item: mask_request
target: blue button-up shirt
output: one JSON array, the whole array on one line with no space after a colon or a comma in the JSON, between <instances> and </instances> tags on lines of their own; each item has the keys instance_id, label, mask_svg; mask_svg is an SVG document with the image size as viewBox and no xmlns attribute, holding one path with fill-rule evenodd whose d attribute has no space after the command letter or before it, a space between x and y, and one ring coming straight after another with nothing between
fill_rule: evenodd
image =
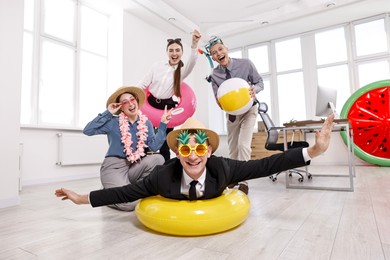
<instances>
[{"instance_id":1,"label":"blue button-up shirt","mask_svg":"<svg viewBox=\"0 0 390 260\"><path fill-rule=\"evenodd\" d=\"M124 146L121 140L121 133L119 127L119 117L112 115L107 109L86 125L83 131L83 133L89 136L103 134L107 135L109 146L106 157L116 156L114 157L126 158L124 151ZM147 134L148 136L145 142L151 151L156 151L160 149L166 139L166 134L167 124L160 122L157 133L155 133L152 123L147 119L146 124L148 130ZM139 120L138 118L137 121L132 124L129 121L129 131L132 137L132 142L131 146L134 153L137 148L138 138L136 134L138 132L137 128Z\"/></svg>"}]
</instances>

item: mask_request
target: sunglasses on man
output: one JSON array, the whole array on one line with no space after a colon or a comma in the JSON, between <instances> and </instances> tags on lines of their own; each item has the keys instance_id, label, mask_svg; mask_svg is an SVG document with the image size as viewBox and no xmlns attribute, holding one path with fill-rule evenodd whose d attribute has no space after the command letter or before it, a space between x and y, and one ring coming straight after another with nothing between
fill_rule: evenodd
<instances>
[{"instance_id":1,"label":"sunglasses on man","mask_svg":"<svg viewBox=\"0 0 390 260\"><path fill-rule=\"evenodd\" d=\"M197 156L204 156L208 151L208 146L204 144L196 144L195 147L191 147L189 144L185 144L185 145L180 144L178 148L179 154L184 157L189 157L191 154L193 150Z\"/></svg>"}]
</instances>

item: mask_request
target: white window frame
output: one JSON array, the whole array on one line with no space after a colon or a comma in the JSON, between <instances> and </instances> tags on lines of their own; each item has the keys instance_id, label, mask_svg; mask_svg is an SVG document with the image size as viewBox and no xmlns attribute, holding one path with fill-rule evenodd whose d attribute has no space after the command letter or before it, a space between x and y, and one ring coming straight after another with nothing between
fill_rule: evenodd
<instances>
[{"instance_id":1,"label":"white window frame","mask_svg":"<svg viewBox=\"0 0 390 260\"><path fill-rule=\"evenodd\" d=\"M354 83L352 87L352 93L356 91L361 87L362 87L359 81L358 70L358 65L374 61L381 61L386 60L390 63L390 14L383 14L375 16L366 18L351 22L349 25L350 34L352 39L350 43L351 43L351 63L350 69L352 70L351 75L353 75L350 81ZM386 33L387 35L387 52L383 52L374 54L361 56L357 56L356 47L355 37L354 26L374 21L380 19L384 19Z\"/></svg>"},{"instance_id":2,"label":"white window frame","mask_svg":"<svg viewBox=\"0 0 390 260\"><path fill-rule=\"evenodd\" d=\"M269 47L269 58L270 74L261 76L269 77L271 90L271 103L272 111L271 115L275 124L280 125L279 112L279 105L278 98L277 75L299 71L303 71L305 93L306 109L306 116L310 119L314 117L315 113L316 87L312 87L318 85L317 69L336 66L337 65L348 65L350 87L348 86L351 94L360 88L357 66L360 64L375 61L387 60L390 65L390 14L386 13L375 16L339 24L311 31L284 37L241 47L244 50L257 46L267 44ZM347 61L337 62L317 66L315 58L315 43L314 34L323 31L331 30L333 28L338 28L344 27L347 50ZM388 47L386 52L370 55L366 55L363 57L356 57L356 46L353 26L359 24L370 22L378 19L384 19L385 23L385 28L387 36L387 43ZM275 43L284 40L282 41L297 37L301 38L302 58L302 70L293 70L276 73L276 64ZM243 51L243 58L248 58L247 51Z\"/></svg>"},{"instance_id":3,"label":"white window frame","mask_svg":"<svg viewBox=\"0 0 390 260\"><path fill-rule=\"evenodd\" d=\"M43 0L35 0L34 11L34 20L33 31L24 30L25 33L31 33L33 37L33 59L31 83L31 96L30 96L32 107L31 119L30 123L22 124L22 127L44 128L67 129L75 129L80 130L83 126L78 126L80 111L79 103L80 81L80 53L81 55L79 40L80 42L81 24L80 13L81 5L92 9L104 15L109 19L109 14L95 8L78 0L71 0L75 3L74 42L69 42L50 35L45 34L43 31L43 18L44 14L42 10ZM55 124L41 124L39 117L39 86L41 66L41 52L42 40L45 38L54 41L58 44L73 48L75 53L74 80L74 108L73 123L67 126ZM105 57L107 64L107 80L108 78L109 59L108 55L109 51L107 46L107 55ZM105 84L107 91L108 85L108 79ZM92 53L96 55L103 57L100 54ZM106 34L110 34L108 30Z\"/></svg>"}]
</instances>

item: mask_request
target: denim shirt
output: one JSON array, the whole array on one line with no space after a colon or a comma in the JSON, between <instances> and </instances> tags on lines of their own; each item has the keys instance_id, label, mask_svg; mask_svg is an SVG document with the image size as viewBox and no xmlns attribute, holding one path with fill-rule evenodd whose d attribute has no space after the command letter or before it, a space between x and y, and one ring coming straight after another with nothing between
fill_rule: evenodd
<instances>
[{"instance_id":1,"label":"denim shirt","mask_svg":"<svg viewBox=\"0 0 390 260\"><path fill-rule=\"evenodd\" d=\"M112 115L107 109L86 125L83 131L84 134L89 136L105 134L107 136L109 147L105 157L116 156L114 157L126 158L124 151L124 146L121 140L121 133L119 127L119 117ZM151 151L156 151L160 149L166 139L166 134L167 124L161 122L156 133L155 134L154 129L152 123L148 119L145 124L146 124L148 130L147 135L147 139L145 143ZM132 142L131 146L134 153L137 148L138 139L137 135L137 128L139 121L139 117L136 122L132 123L129 122L129 131L132 137Z\"/></svg>"}]
</instances>

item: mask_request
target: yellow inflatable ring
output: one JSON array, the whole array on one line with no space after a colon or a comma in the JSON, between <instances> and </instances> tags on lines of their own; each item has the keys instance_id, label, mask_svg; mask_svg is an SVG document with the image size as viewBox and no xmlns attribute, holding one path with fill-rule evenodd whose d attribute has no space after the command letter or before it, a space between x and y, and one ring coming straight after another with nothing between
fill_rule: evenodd
<instances>
[{"instance_id":1,"label":"yellow inflatable ring","mask_svg":"<svg viewBox=\"0 0 390 260\"><path fill-rule=\"evenodd\" d=\"M226 189L222 195L216 198L204 200L191 201L185 200L175 200L157 196L149 197L141 200L136 207L135 211L137 217L142 224L151 229L159 232L173 235L186 236L194 236L207 235L217 233L231 229L241 224L247 217L250 207L250 203L248 197L242 192L236 189Z\"/></svg>"}]
</instances>

